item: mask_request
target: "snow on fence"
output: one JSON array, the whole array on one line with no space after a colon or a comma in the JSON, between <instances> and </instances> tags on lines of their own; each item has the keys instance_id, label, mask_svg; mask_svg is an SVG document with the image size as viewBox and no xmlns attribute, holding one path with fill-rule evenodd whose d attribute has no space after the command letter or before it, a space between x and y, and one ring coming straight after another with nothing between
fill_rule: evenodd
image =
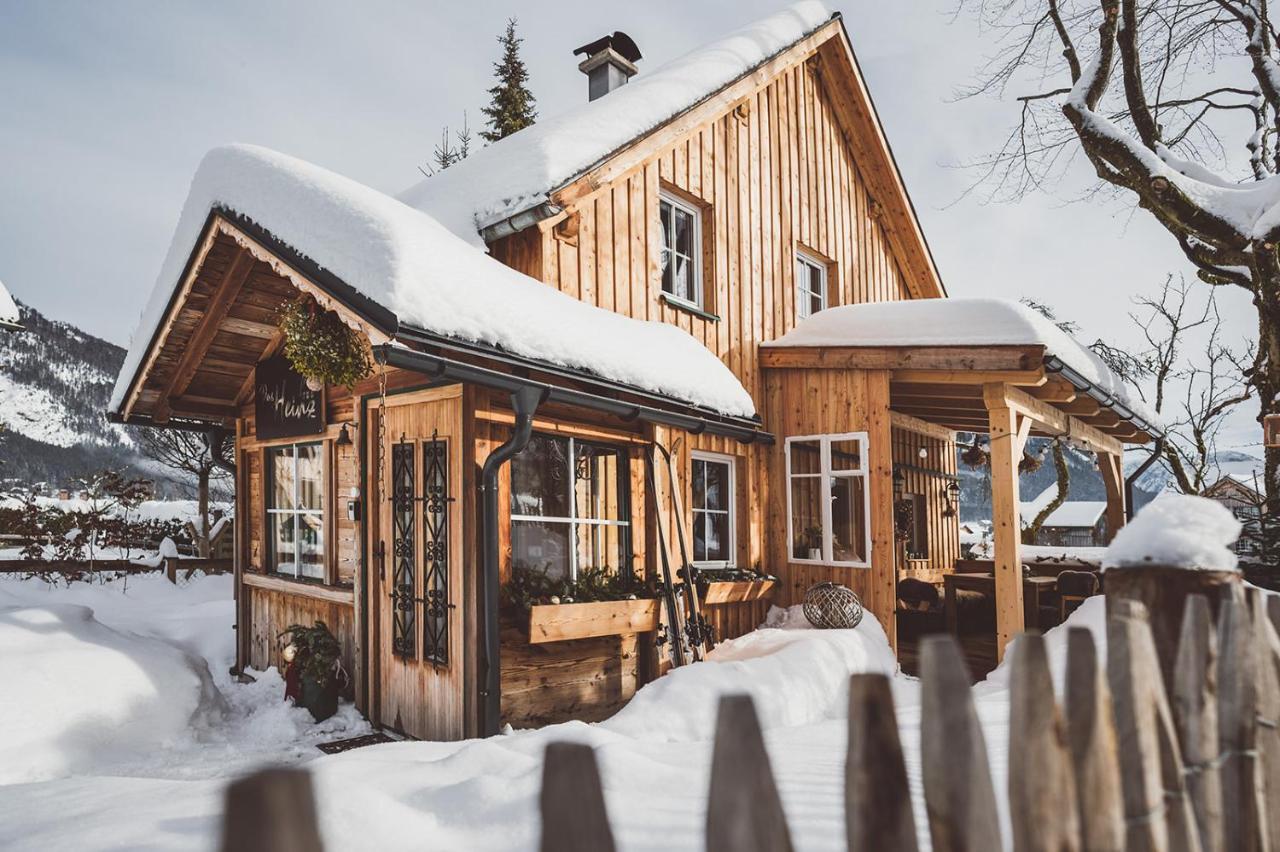
<instances>
[{"instance_id":1,"label":"snow on fence","mask_svg":"<svg viewBox=\"0 0 1280 852\"><path fill-rule=\"evenodd\" d=\"M170 556L161 558L153 564L129 559L67 560L0 560L0 574L57 575L78 576L88 574L116 573L137 574L163 570L170 581L176 583L180 573L187 580L198 570L206 574L217 574L230 573L233 569L233 560L229 558L191 558Z\"/></svg>"},{"instance_id":2,"label":"snow on fence","mask_svg":"<svg viewBox=\"0 0 1280 852\"><path fill-rule=\"evenodd\" d=\"M1035 633L1020 636L1011 659L1008 812L1013 850L1043 852L1084 850L1208 852L1278 848L1280 837L1280 597L1202 574L1201 586L1151 612L1138 596L1108 593L1105 671L1089 629L1069 629L1063 705L1057 703L1045 639ZM1001 849L1004 845L988 756L959 645L948 635L929 637L922 643L922 772L930 841L934 852ZM854 852L917 852L918 838L889 679L881 674L858 674L851 680L845 794L847 843ZM706 848L715 852L780 852L792 848L787 820L774 779L754 705L749 696L725 696L720 701L706 820ZM307 771L275 768L240 780L228 788L222 849L311 851L322 849ZM586 744L558 742L546 748L541 793L542 851L605 852L615 849L594 750ZM1171 683L1162 678L1160 657L1176 660ZM1160 622L1177 622L1172 638Z\"/></svg>"}]
</instances>

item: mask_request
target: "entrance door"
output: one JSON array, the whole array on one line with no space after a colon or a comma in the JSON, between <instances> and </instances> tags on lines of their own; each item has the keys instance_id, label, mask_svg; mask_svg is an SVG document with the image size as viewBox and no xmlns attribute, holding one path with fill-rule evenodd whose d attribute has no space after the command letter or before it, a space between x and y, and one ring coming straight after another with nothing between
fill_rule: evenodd
<instances>
[{"instance_id":1,"label":"entrance door","mask_svg":"<svg viewBox=\"0 0 1280 852\"><path fill-rule=\"evenodd\" d=\"M375 721L412 737L441 740L464 737L464 713L462 644L464 625L461 510L461 389L460 385L387 397L373 402L370 412L370 461L379 478L370 496L373 543L369 609L372 618L371 683L376 690L370 702Z\"/></svg>"}]
</instances>

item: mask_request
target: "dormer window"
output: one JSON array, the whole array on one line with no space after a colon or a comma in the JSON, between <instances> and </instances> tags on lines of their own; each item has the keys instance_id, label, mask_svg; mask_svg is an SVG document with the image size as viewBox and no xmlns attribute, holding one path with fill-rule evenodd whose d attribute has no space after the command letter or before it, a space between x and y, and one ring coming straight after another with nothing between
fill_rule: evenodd
<instances>
[{"instance_id":1,"label":"dormer window","mask_svg":"<svg viewBox=\"0 0 1280 852\"><path fill-rule=\"evenodd\" d=\"M705 310L702 281L701 215L697 209L671 195L664 193L660 196L660 214L662 233L662 291L671 299Z\"/></svg>"}]
</instances>

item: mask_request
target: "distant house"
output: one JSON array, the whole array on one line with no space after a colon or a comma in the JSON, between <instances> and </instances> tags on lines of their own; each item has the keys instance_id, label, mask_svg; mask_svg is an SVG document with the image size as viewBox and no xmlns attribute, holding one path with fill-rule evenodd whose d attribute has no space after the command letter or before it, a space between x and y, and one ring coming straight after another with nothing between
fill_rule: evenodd
<instances>
[{"instance_id":1,"label":"distant house","mask_svg":"<svg viewBox=\"0 0 1280 852\"><path fill-rule=\"evenodd\" d=\"M1257 489L1258 483L1254 476L1242 474L1226 474L1205 491L1205 496L1218 501L1227 507L1243 525L1242 533L1236 543L1236 553L1243 557L1255 557L1260 554L1261 544L1259 533L1265 496Z\"/></svg>"},{"instance_id":2,"label":"distant house","mask_svg":"<svg viewBox=\"0 0 1280 852\"><path fill-rule=\"evenodd\" d=\"M1106 501L1074 501L1068 500L1051 513L1040 527L1032 544L1039 545L1074 547L1087 547L1103 545L1107 540L1105 518L1107 505ZM1020 515L1023 528L1028 527L1042 510L1052 501L1057 491L1056 483L1050 485L1032 500L1020 504Z\"/></svg>"},{"instance_id":3,"label":"distant house","mask_svg":"<svg viewBox=\"0 0 1280 852\"><path fill-rule=\"evenodd\" d=\"M5 287L0 281L0 329L7 330L22 330L23 327L20 322L20 314L16 303Z\"/></svg>"}]
</instances>

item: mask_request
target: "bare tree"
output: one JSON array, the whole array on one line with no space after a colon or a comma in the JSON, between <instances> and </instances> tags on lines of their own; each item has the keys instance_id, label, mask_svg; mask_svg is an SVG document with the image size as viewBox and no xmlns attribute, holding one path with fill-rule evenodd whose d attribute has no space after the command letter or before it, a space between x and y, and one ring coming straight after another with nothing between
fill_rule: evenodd
<instances>
[{"instance_id":1,"label":"bare tree","mask_svg":"<svg viewBox=\"0 0 1280 852\"><path fill-rule=\"evenodd\" d=\"M1017 196L1064 175L1075 153L1082 152L1099 179L1093 190L1110 188L1137 202L1167 230L1207 285L1239 287L1250 293L1258 315L1259 343L1256 358L1243 374L1265 413L1280 412L1280 178L1280 50L1265 0L962 0L988 27L1002 34L1001 46L969 94L1016 92L1021 118L1001 148L985 162L984 182L995 196ZM1267 449L1264 480L1268 513L1280 516L1280 449Z\"/></svg>"},{"instance_id":2,"label":"bare tree","mask_svg":"<svg viewBox=\"0 0 1280 852\"><path fill-rule=\"evenodd\" d=\"M194 537L198 556L206 558L210 557L210 533L211 529L210 508L211 483L220 478L223 473L207 439L203 434L181 430L144 428L139 430L141 451L148 457L175 471L191 476L195 481L198 509L198 523Z\"/></svg>"}]
</instances>

